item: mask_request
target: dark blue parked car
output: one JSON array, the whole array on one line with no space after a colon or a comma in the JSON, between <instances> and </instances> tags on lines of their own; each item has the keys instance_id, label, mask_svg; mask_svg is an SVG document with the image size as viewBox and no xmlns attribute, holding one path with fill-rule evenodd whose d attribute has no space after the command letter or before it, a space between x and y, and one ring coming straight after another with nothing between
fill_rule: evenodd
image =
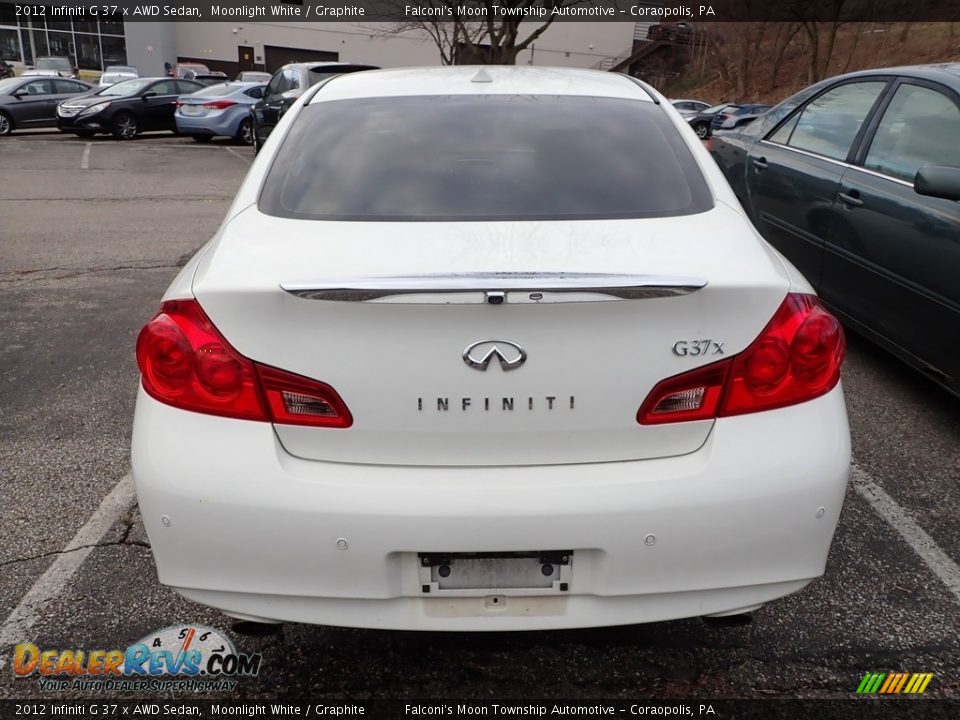
<instances>
[{"instance_id":1,"label":"dark blue parked car","mask_svg":"<svg viewBox=\"0 0 960 720\"><path fill-rule=\"evenodd\" d=\"M960 396L960 356L957 352L960 324L960 63L867 70L823 81L782 102L753 123L715 136L711 152L759 232L803 273L821 297L843 321Z\"/></svg>"}]
</instances>

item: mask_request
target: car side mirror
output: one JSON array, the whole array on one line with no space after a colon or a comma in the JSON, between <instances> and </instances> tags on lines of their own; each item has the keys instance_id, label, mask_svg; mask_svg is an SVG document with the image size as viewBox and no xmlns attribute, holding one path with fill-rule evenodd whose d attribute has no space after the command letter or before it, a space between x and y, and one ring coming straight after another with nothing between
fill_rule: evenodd
<instances>
[{"instance_id":1,"label":"car side mirror","mask_svg":"<svg viewBox=\"0 0 960 720\"><path fill-rule=\"evenodd\" d=\"M152 91L144 93L140 98L144 101L148 100L148 99L156 96L158 94L155 92Z\"/></svg>"},{"instance_id":2,"label":"car side mirror","mask_svg":"<svg viewBox=\"0 0 960 720\"><path fill-rule=\"evenodd\" d=\"M920 168L916 174L914 181L915 192L921 195L940 198L949 200L960 201L960 168L947 166L928 165Z\"/></svg>"},{"instance_id":3,"label":"car side mirror","mask_svg":"<svg viewBox=\"0 0 960 720\"><path fill-rule=\"evenodd\" d=\"M19 91L12 94L12 96L18 100L25 96L27 94Z\"/></svg>"}]
</instances>

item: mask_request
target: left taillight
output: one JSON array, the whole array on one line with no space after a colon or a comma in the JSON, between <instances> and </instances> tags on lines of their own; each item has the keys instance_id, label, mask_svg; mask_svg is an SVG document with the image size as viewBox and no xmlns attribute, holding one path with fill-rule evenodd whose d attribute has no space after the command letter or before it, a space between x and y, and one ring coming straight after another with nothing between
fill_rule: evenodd
<instances>
[{"instance_id":1,"label":"left taillight","mask_svg":"<svg viewBox=\"0 0 960 720\"><path fill-rule=\"evenodd\" d=\"M761 334L742 352L731 358L666 379L655 386L637 412L637 422L645 425L709 419L763 411L800 403L823 395L837 385L845 353L845 340L841 324L824 309L815 295L789 294Z\"/></svg>"},{"instance_id":2,"label":"left taillight","mask_svg":"<svg viewBox=\"0 0 960 720\"><path fill-rule=\"evenodd\" d=\"M227 100L217 100L203 103L202 107L209 109L225 109L237 104L235 101Z\"/></svg>"},{"instance_id":3,"label":"left taillight","mask_svg":"<svg viewBox=\"0 0 960 720\"><path fill-rule=\"evenodd\" d=\"M242 419L298 425L345 428L352 424L352 417L346 405L333 388L319 381L256 363L237 352L220 333L195 300L175 300L163 303L159 313L143 327L137 339L136 354L144 389L152 397L171 406L202 413Z\"/></svg>"}]
</instances>

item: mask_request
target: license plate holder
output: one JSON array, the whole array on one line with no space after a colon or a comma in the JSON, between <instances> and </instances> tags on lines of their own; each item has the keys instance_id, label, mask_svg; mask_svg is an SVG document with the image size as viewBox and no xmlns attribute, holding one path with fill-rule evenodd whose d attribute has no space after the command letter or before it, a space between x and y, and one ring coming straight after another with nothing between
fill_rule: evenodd
<instances>
[{"instance_id":1,"label":"license plate holder","mask_svg":"<svg viewBox=\"0 0 960 720\"><path fill-rule=\"evenodd\" d=\"M423 594L462 595L468 596L497 594L532 595L568 594L572 572L573 550L554 551L445 553L441 552L418 553L420 587Z\"/></svg>"}]
</instances>

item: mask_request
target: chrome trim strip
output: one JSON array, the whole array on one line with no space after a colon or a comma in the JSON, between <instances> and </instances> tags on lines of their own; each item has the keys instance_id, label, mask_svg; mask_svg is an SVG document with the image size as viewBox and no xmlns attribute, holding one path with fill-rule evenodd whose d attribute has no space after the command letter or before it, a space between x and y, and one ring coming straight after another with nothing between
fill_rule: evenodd
<instances>
[{"instance_id":1,"label":"chrome trim strip","mask_svg":"<svg viewBox=\"0 0 960 720\"><path fill-rule=\"evenodd\" d=\"M464 293L477 293L476 303L485 303L490 293L504 293L506 302L580 302L642 299L685 295L699 290L707 285L707 280L694 277L601 273L552 272L478 272L461 273L322 279L310 282L281 283L281 288L292 295L307 299L346 302L366 302L401 296ZM432 303L434 300L408 298L411 304ZM510 299L512 294L527 294L524 298ZM578 296L558 299L557 294ZM593 299L583 295L597 295Z\"/></svg>"},{"instance_id":2,"label":"chrome trim strip","mask_svg":"<svg viewBox=\"0 0 960 720\"><path fill-rule=\"evenodd\" d=\"M855 170L883 179L888 180L907 187L914 188L914 183L860 166L851 164L804 150L762 139L758 142L767 146L789 151L806 156L824 161L842 167Z\"/></svg>"},{"instance_id":3,"label":"chrome trim strip","mask_svg":"<svg viewBox=\"0 0 960 720\"><path fill-rule=\"evenodd\" d=\"M857 171L883 179L896 183L909 188L914 189L915 187L914 183L910 182L870 169L861 166L849 165L849 168Z\"/></svg>"},{"instance_id":4,"label":"chrome trim strip","mask_svg":"<svg viewBox=\"0 0 960 720\"><path fill-rule=\"evenodd\" d=\"M762 138L759 143L772 147L789 151L836 165L846 168L854 167L848 163L794 147L773 142Z\"/></svg>"}]
</instances>

